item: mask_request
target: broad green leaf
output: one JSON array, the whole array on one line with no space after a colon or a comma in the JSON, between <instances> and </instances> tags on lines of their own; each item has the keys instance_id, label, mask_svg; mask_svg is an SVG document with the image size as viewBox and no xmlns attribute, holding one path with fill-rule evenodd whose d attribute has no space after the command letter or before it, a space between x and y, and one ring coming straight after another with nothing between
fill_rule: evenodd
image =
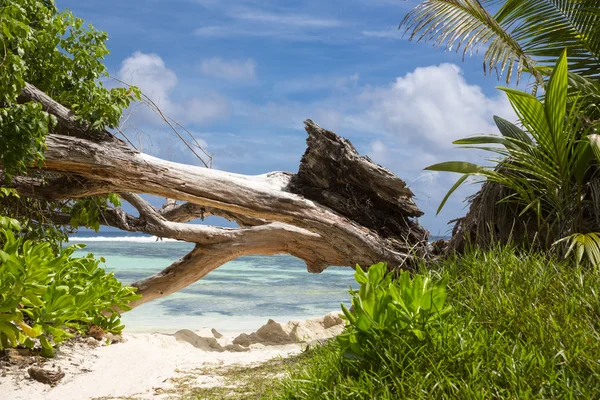
<instances>
[{"instance_id":1,"label":"broad green leaf","mask_svg":"<svg viewBox=\"0 0 600 400\"><path fill-rule=\"evenodd\" d=\"M547 89L545 99L545 112L549 128L557 143L560 143L563 135L563 129L565 121L567 101L568 75L567 51L565 49L558 61L551 76Z\"/></svg>"},{"instance_id":2,"label":"broad green leaf","mask_svg":"<svg viewBox=\"0 0 600 400\"><path fill-rule=\"evenodd\" d=\"M354 274L356 282L360 284L363 284L368 282L369 280L367 275L358 264L357 264L355 268L355 274Z\"/></svg>"},{"instance_id":3,"label":"broad green leaf","mask_svg":"<svg viewBox=\"0 0 600 400\"><path fill-rule=\"evenodd\" d=\"M530 94L511 88L498 88L506 93L513 108L519 117L521 122L529 132L536 140L538 144L550 149L554 148L554 141L547 121L543 104L535 97Z\"/></svg>"},{"instance_id":4,"label":"broad green leaf","mask_svg":"<svg viewBox=\"0 0 600 400\"><path fill-rule=\"evenodd\" d=\"M445 172L451 172L467 174L475 174L480 173L485 169L478 165L469 162L459 161L449 161L432 165L425 168L425 170Z\"/></svg>"},{"instance_id":5,"label":"broad green leaf","mask_svg":"<svg viewBox=\"0 0 600 400\"><path fill-rule=\"evenodd\" d=\"M502 135L508 138L514 139L527 145L533 145L534 143L529 136L514 124L498 116L493 116L494 120L499 130Z\"/></svg>"},{"instance_id":6,"label":"broad green leaf","mask_svg":"<svg viewBox=\"0 0 600 400\"><path fill-rule=\"evenodd\" d=\"M387 269L387 265L384 263L379 263L372 265L368 270L368 275L369 281L372 285L376 286L377 285L381 282L385 275Z\"/></svg>"},{"instance_id":7,"label":"broad green leaf","mask_svg":"<svg viewBox=\"0 0 600 400\"><path fill-rule=\"evenodd\" d=\"M471 145L492 144L500 144L504 146L510 145L510 142L504 138L499 136L488 135L486 136L474 136L461 139L453 141L453 144L460 145Z\"/></svg>"}]
</instances>

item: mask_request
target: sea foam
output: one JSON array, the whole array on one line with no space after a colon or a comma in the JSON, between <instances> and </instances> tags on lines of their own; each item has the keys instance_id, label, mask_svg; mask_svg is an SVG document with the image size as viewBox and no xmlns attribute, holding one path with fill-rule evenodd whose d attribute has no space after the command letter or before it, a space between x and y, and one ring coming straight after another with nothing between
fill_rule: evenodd
<instances>
[{"instance_id":1,"label":"sea foam","mask_svg":"<svg viewBox=\"0 0 600 400\"><path fill-rule=\"evenodd\" d=\"M155 243L178 242L177 240L169 238L159 238L155 236L133 236L111 237L98 236L90 237L73 236L69 238L69 242L73 243L86 242L123 242L146 243Z\"/></svg>"}]
</instances>

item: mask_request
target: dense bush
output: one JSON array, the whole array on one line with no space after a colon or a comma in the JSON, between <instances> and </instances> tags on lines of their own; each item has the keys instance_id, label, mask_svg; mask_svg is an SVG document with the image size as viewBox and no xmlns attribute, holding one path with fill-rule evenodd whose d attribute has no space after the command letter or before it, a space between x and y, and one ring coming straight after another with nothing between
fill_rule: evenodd
<instances>
[{"instance_id":1,"label":"dense bush","mask_svg":"<svg viewBox=\"0 0 600 400\"><path fill-rule=\"evenodd\" d=\"M0 217L0 349L22 345L33 348L36 337L41 344L43 356L53 356L53 343L57 344L76 333L85 333L92 325L99 326L107 332L119 333L124 327L120 323L120 310L129 310L127 304L140 296L135 294L135 288L125 287L110 273L106 273L99 265L102 260L97 260L90 254L84 257L76 258L71 257L74 251L85 246L81 245L70 246L55 254L49 242L33 242L18 236L20 227L17 221L4 217Z\"/></svg>"},{"instance_id":2,"label":"dense bush","mask_svg":"<svg viewBox=\"0 0 600 400\"><path fill-rule=\"evenodd\" d=\"M366 356L377 361L369 363L343 356L343 347L335 340L306 352L301 361L290 369L290 376L284 380L280 387L265 397L283 399L397 399L438 398L455 399L600 398L600 318L600 273L540 254L519 254L509 248L487 251L475 250L463 256L445 261L425 274L435 281L441 276L450 276L447 303L453 310L429 340L417 341L406 335L378 336Z\"/></svg>"},{"instance_id":3,"label":"dense bush","mask_svg":"<svg viewBox=\"0 0 600 400\"><path fill-rule=\"evenodd\" d=\"M438 334L444 317L451 311L451 307L445 307L447 278L438 281L432 286L430 278L418 275L411 279L409 271L402 272L398 280L392 280L393 273L386 274L387 267L384 262L369 267L367 274L357 265L355 279L360 285L359 291L351 291L353 310L348 310L342 303L342 308L347 324L345 332L336 338L345 357L377 363L378 359L371 358L382 338L394 338L411 341L416 344L425 341Z\"/></svg>"}]
</instances>

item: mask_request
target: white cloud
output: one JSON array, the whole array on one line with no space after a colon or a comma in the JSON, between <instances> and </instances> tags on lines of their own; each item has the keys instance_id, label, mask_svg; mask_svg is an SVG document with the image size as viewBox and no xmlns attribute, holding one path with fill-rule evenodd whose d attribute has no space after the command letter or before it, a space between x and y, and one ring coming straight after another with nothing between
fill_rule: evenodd
<instances>
[{"instance_id":1,"label":"white cloud","mask_svg":"<svg viewBox=\"0 0 600 400\"><path fill-rule=\"evenodd\" d=\"M397 29L391 29L389 30L365 30L361 32L363 36L368 37L380 38L395 39L403 39L403 35L402 32Z\"/></svg>"},{"instance_id":2,"label":"white cloud","mask_svg":"<svg viewBox=\"0 0 600 400\"><path fill-rule=\"evenodd\" d=\"M457 174L422 171L428 165L451 160L464 160L480 163L485 162L481 153L473 150L457 149L452 141L477 134L498 134L492 119L492 115L499 115L514 122L516 117L504 94L500 92L491 96L486 95L480 87L466 82L459 67L451 64L442 65L418 68L387 85L365 88L353 100L361 110L348 113L341 123L341 134L347 129L375 134L378 138L371 143L369 155L394 171L407 182L417 197L417 202L426 214L420 221L427 226L442 226L446 221L464 215L465 198L476 191L478 186L468 185L453 194L439 218L435 217L437 208L448 190L458 178Z\"/></svg>"},{"instance_id":3,"label":"white cloud","mask_svg":"<svg viewBox=\"0 0 600 400\"><path fill-rule=\"evenodd\" d=\"M217 93L209 93L203 96L184 99L176 98L174 90L178 83L177 74L167 67L163 59L155 53L148 54L137 51L123 61L117 76L124 82L139 86L146 96L150 98L160 107L162 112L182 123L202 123L221 118L227 115L229 111L229 103L225 98ZM158 119L155 115L154 120Z\"/></svg>"},{"instance_id":4,"label":"white cloud","mask_svg":"<svg viewBox=\"0 0 600 400\"><path fill-rule=\"evenodd\" d=\"M402 144L409 144L427 148L430 152L443 151L454 147L452 141L469 135L497 132L491 118L495 114L502 115L509 119L514 119L514 114L505 96L501 93L491 97L486 96L479 86L469 84L465 81L460 68L452 64L418 68L402 77L398 77L393 83L386 86L365 88L358 96L357 101L364 106L361 112L349 115L346 124L355 128L358 126L367 131L377 130L393 138Z\"/></svg>"},{"instance_id":5,"label":"white cloud","mask_svg":"<svg viewBox=\"0 0 600 400\"><path fill-rule=\"evenodd\" d=\"M291 78L275 84L274 88L277 92L286 93L306 93L324 90L331 90L344 91L357 88L360 77L358 73L346 76L314 76L306 78Z\"/></svg>"},{"instance_id":6,"label":"white cloud","mask_svg":"<svg viewBox=\"0 0 600 400\"><path fill-rule=\"evenodd\" d=\"M275 24L288 26L327 28L335 28L343 25L343 23L336 19L318 18L313 15L291 14L282 14L246 9L236 9L230 16L237 19L252 21L263 23Z\"/></svg>"},{"instance_id":7,"label":"white cloud","mask_svg":"<svg viewBox=\"0 0 600 400\"><path fill-rule=\"evenodd\" d=\"M203 74L210 76L228 80L241 81L254 81L256 78L256 64L253 59L239 60L234 60L226 61L218 57L215 57L208 59L201 62L200 68Z\"/></svg>"},{"instance_id":8,"label":"white cloud","mask_svg":"<svg viewBox=\"0 0 600 400\"><path fill-rule=\"evenodd\" d=\"M245 5L221 7L221 12L229 21L222 22L220 21L215 24L199 26L193 33L198 37L209 39L228 37L260 37L269 39L308 42L337 42L342 40L341 34L345 31L338 29L347 25L343 20L321 16L306 12L293 12L289 10L282 12L265 11L252 4ZM325 34L336 29L336 35Z\"/></svg>"},{"instance_id":9,"label":"white cloud","mask_svg":"<svg viewBox=\"0 0 600 400\"><path fill-rule=\"evenodd\" d=\"M126 82L132 83L140 87L145 94L151 98L158 104L168 106L170 102L169 99L169 94L173 88L177 85L178 81L176 73L166 67L162 58L155 54L146 54L138 51L124 60L118 73L118 78Z\"/></svg>"}]
</instances>

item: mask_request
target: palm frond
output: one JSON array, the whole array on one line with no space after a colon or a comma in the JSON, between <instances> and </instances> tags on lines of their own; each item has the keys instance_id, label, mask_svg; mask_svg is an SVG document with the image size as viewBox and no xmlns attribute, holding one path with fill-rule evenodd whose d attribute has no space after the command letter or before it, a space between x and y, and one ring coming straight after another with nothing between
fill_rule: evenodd
<instances>
[{"instance_id":1,"label":"palm frond","mask_svg":"<svg viewBox=\"0 0 600 400\"><path fill-rule=\"evenodd\" d=\"M516 62L519 77L523 66L534 71L535 62L525 52L521 47L481 4L478 0L426 0L411 10L400 23L399 29L405 28L405 32L411 31L410 40L418 37L418 41L434 41L438 48L444 44L447 51L456 48L457 53L462 47L463 53L463 60L467 53L487 45L483 66L485 72L495 70L501 75L506 70L507 74L506 79L509 83Z\"/></svg>"},{"instance_id":2,"label":"palm frond","mask_svg":"<svg viewBox=\"0 0 600 400\"><path fill-rule=\"evenodd\" d=\"M409 12L402 21L399 28L410 32L410 39L433 41L438 47L444 45L447 50L455 48L458 52L462 47L463 57L474 50L487 46L483 63L485 72L495 70L500 75L504 74L508 84L516 68L517 82L524 69L534 76L537 84L543 86L542 74L535 66L554 65L565 48L569 49L569 69L584 76L596 79L600 77L600 1L595 0L425 0ZM485 6L498 9L493 16Z\"/></svg>"},{"instance_id":3,"label":"palm frond","mask_svg":"<svg viewBox=\"0 0 600 400\"><path fill-rule=\"evenodd\" d=\"M567 47L569 54L569 71L586 76L599 78L600 56L600 3L596 0L506 0L494 17L499 24L509 30L513 39L521 44L523 50L540 64L547 65L553 65Z\"/></svg>"}]
</instances>

